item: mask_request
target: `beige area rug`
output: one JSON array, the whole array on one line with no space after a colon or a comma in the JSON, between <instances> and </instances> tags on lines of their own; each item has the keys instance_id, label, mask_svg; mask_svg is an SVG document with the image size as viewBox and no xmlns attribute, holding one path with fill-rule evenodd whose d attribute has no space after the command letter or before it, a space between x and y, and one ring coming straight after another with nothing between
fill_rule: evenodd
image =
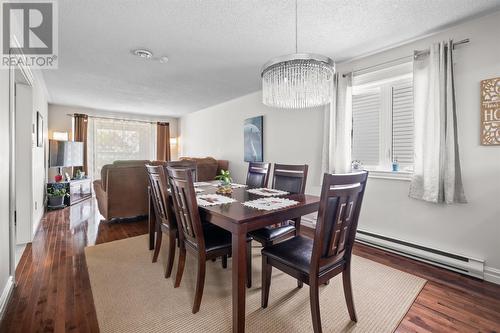
<instances>
[{"instance_id":1,"label":"beige area rug","mask_svg":"<svg viewBox=\"0 0 500 333\"><path fill-rule=\"evenodd\" d=\"M200 310L196 315L191 313L196 277L196 259L188 253L181 288L173 289L173 279L164 279L165 250L158 263L151 263L151 252L147 250L147 236L140 236L85 248L85 252L99 325L101 332L231 332L232 315L231 294L231 259L227 269L222 269L220 261L207 263L206 282ZM354 299L359 323L353 324L349 318L343 292L341 276L332 279L328 286L323 286L320 291L322 325L324 332L393 332L425 284L425 280L415 276L360 257L354 256L352 273ZM312 327L309 300L309 288L306 284L302 289L296 288L296 280L274 268L268 308L260 308L261 283L260 274L261 269L260 248L255 247L253 255L253 287L247 290L246 317L246 332L312 332ZM172 273L176 272L177 257Z\"/></svg>"}]
</instances>

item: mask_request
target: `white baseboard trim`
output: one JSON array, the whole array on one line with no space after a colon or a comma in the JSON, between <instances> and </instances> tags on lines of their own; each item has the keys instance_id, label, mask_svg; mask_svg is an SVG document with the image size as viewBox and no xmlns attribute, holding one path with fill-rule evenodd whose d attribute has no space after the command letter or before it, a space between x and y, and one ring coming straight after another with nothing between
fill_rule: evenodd
<instances>
[{"instance_id":1,"label":"white baseboard trim","mask_svg":"<svg viewBox=\"0 0 500 333\"><path fill-rule=\"evenodd\" d=\"M33 240L37 232L43 218L45 213L42 210L42 214L38 217L37 216L36 221L33 226L32 233L32 240Z\"/></svg>"},{"instance_id":2,"label":"white baseboard trim","mask_svg":"<svg viewBox=\"0 0 500 333\"><path fill-rule=\"evenodd\" d=\"M381 248L388 251L396 253L403 256L408 256L414 259L429 263L433 265L439 266L453 271L457 271L461 273L471 275L480 279L493 283L500 285L500 269L491 267L485 266L483 261L475 259L468 258L471 263L471 267L475 268L478 271L473 274L471 273L466 273L460 270L455 269L449 265L442 265L435 261L429 261L423 259L424 255L421 254L419 257L415 258L404 253L400 251L395 251L395 249L388 248L384 246L382 247L369 243L369 245ZM305 227L315 229L316 224L316 218L306 216L302 218L301 224ZM362 242L364 235L360 235L359 232L356 237L356 240ZM426 254L425 252L422 253Z\"/></svg>"},{"instance_id":3,"label":"white baseboard trim","mask_svg":"<svg viewBox=\"0 0 500 333\"><path fill-rule=\"evenodd\" d=\"M9 301L15 286L14 280L12 276L11 275L8 279L6 284L1 295L0 296L0 321L2 320L4 315L6 311L7 305Z\"/></svg>"},{"instance_id":4,"label":"white baseboard trim","mask_svg":"<svg viewBox=\"0 0 500 333\"><path fill-rule=\"evenodd\" d=\"M500 269L495 268L487 266L485 266L484 275L484 280L500 285Z\"/></svg>"}]
</instances>

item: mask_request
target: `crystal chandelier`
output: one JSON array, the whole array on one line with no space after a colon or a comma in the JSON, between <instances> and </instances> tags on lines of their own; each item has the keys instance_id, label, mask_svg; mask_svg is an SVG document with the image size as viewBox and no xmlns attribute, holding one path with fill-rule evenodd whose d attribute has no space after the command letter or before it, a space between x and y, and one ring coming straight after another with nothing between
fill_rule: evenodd
<instances>
[{"instance_id":1,"label":"crystal chandelier","mask_svg":"<svg viewBox=\"0 0 500 333\"><path fill-rule=\"evenodd\" d=\"M335 66L332 59L321 55L305 53L298 53L297 40L297 0L295 6L295 54L286 55L271 60L263 66L261 75L262 79L263 103L268 106L280 108L289 108L293 109L302 108L306 108L324 105L330 102L333 94L333 76L335 72Z\"/></svg>"}]
</instances>

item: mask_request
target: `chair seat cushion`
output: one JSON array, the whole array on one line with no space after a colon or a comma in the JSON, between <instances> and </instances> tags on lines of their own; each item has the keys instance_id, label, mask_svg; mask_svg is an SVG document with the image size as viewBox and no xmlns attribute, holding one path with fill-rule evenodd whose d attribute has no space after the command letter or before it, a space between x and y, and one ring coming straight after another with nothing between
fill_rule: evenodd
<instances>
[{"instance_id":1,"label":"chair seat cushion","mask_svg":"<svg viewBox=\"0 0 500 333\"><path fill-rule=\"evenodd\" d=\"M274 227L267 227L250 232L250 235L255 239L259 241L272 241L289 233L291 233L295 231L295 227L293 225L287 224L289 225Z\"/></svg>"},{"instance_id":2,"label":"chair seat cushion","mask_svg":"<svg viewBox=\"0 0 500 333\"><path fill-rule=\"evenodd\" d=\"M281 263L298 270L306 274L309 274L311 258L313 246L313 241L312 239L300 236L297 236L283 242L262 248L262 255L265 255Z\"/></svg>"},{"instance_id":3,"label":"chair seat cushion","mask_svg":"<svg viewBox=\"0 0 500 333\"><path fill-rule=\"evenodd\" d=\"M231 233L213 224L209 223L204 223L203 228L205 243L206 252L210 252L215 251L226 248L231 248L232 242L232 237ZM247 241L251 241L252 239L251 237L247 237Z\"/></svg>"}]
</instances>

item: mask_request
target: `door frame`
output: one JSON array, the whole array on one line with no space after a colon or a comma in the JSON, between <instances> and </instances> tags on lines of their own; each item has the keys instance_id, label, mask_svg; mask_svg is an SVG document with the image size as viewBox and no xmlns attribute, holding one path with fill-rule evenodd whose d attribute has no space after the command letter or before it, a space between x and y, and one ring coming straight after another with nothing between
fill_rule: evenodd
<instances>
[{"instance_id":1,"label":"door frame","mask_svg":"<svg viewBox=\"0 0 500 333\"><path fill-rule=\"evenodd\" d=\"M16 190L16 165L15 160L16 156L15 152L16 142L15 138L16 134L16 112L15 97L16 71L17 69L21 73L28 84L32 87L34 82L33 75L29 67L22 64L17 64L17 65L9 67L9 244L10 251L9 255L10 261L10 275L15 283L16 281L15 271L16 267L15 253L16 245ZM20 44L15 36L11 36L13 42L17 48L11 48L9 51L9 56L22 55L20 48Z\"/></svg>"}]
</instances>

